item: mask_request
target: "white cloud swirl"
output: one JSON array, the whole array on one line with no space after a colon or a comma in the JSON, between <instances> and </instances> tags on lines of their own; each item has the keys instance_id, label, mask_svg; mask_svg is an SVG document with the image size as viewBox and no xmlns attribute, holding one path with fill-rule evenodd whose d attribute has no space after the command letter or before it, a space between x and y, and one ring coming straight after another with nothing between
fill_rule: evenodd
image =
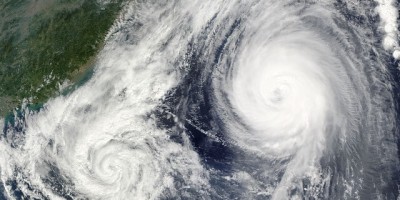
<instances>
[{"instance_id":1,"label":"white cloud swirl","mask_svg":"<svg viewBox=\"0 0 400 200\"><path fill-rule=\"evenodd\" d=\"M298 199L311 197L317 199L327 197L340 199L369 197L370 193L376 194L376 198L384 196L398 163L395 131L396 121L391 78L383 58L386 52L375 46L375 32L365 12L346 12L346 4L337 5L337 1L243 1L239 0L165 1L130 1L107 36L106 45L98 57L94 76L85 84L68 95L51 99L40 112L27 115L22 134L15 133L16 148L11 146L8 138L0 138L0 174L8 195L12 199L16 188L29 197L57 199L67 198L111 199L232 198L247 198ZM178 108L171 108L175 123L183 129L193 126L199 133L203 149L193 148L197 143L185 133L173 133L181 138L177 143L166 130L157 127L154 112L172 89L179 85L181 79L188 79L175 95L184 95L172 100ZM216 146L221 152L205 151ZM370 5L356 4L362 10Z\"/></svg>"},{"instance_id":2,"label":"white cloud swirl","mask_svg":"<svg viewBox=\"0 0 400 200\"><path fill-rule=\"evenodd\" d=\"M108 37L108 42L98 58L97 67L93 76L87 83L66 96L61 96L49 101L40 113L26 115L25 137L16 150L3 140L0 146L2 152L0 163L3 183L15 179L18 188L26 188L23 194L33 197L44 198L34 192L39 191L46 197L53 199L62 198L66 195L75 198L104 199L148 199L171 198L190 194L190 190L200 191L207 190L207 173L200 164L198 157L192 149L186 136L182 133L182 144L171 140L166 130L158 129L151 114L167 91L176 84L176 75L173 63L183 49L177 48L177 42L185 47L180 37L188 36L173 24L179 20L184 24L187 19L182 16L186 14L184 10L173 13L163 19L163 23L158 23L157 19L170 10L174 3L151 3L151 7L145 3L132 2L122 16L123 26L115 26ZM57 193L56 183L51 183L51 175L58 172L56 180L61 183L64 193ZM143 12L139 17L130 12L133 7ZM12 189L6 186L11 198ZM34 189L28 189L27 183ZM142 23L141 28L136 25Z\"/></svg>"}]
</instances>

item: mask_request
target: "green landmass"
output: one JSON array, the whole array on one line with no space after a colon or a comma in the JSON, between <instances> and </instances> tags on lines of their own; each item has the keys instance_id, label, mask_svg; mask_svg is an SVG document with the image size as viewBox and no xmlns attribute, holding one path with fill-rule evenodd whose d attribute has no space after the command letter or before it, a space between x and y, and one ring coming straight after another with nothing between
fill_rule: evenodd
<instances>
[{"instance_id":1,"label":"green landmass","mask_svg":"<svg viewBox=\"0 0 400 200\"><path fill-rule=\"evenodd\" d=\"M2 0L0 4L0 116L4 116L22 103L22 99L28 99L30 104L40 104L47 101L51 97L58 94L60 85L65 79L76 81L85 76L85 72L89 70L96 54L103 46L104 37L116 18L121 8L122 0L103 2L92 0Z\"/></svg>"}]
</instances>

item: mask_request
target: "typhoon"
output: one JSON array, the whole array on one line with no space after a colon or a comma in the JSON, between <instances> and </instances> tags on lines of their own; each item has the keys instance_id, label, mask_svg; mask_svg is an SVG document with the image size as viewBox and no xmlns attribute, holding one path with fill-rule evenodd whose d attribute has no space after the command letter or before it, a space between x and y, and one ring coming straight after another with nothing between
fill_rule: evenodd
<instances>
[{"instance_id":1,"label":"typhoon","mask_svg":"<svg viewBox=\"0 0 400 200\"><path fill-rule=\"evenodd\" d=\"M400 6L393 1L293 0L201 0L187 1L139 0L125 2L124 8L105 39L105 46L97 57L93 77L84 84L69 93L50 99L38 112L27 108L16 113L13 120L2 120L0 144L0 198L11 199L280 199L383 199L394 200L399 197L400 179L399 147L400 143L400 97L398 60L400 56L397 19Z\"/></svg>"}]
</instances>

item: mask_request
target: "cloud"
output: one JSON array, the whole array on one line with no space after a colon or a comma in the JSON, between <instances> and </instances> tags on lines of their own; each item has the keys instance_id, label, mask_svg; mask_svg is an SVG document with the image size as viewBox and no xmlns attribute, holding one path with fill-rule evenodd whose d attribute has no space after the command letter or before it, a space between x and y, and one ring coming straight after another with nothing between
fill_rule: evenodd
<instances>
[{"instance_id":1,"label":"cloud","mask_svg":"<svg viewBox=\"0 0 400 200\"><path fill-rule=\"evenodd\" d=\"M387 50L393 51L393 57L396 59L400 59L400 49L398 41L398 26L397 19L399 14L398 10L395 5L395 1L393 0L377 0L375 1L379 4L376 8L376 12L377 11L381 19L381 22L382 28L385 33L385 35L383 39L383 47Z\"/></svg>"}]
</instances>

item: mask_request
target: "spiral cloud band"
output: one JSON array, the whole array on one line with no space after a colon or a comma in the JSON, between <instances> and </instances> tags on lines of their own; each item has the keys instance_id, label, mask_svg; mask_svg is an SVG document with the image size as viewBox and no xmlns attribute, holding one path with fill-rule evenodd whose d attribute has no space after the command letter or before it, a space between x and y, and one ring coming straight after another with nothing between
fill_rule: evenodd
<instances>
[{"instance_id":1,"label":"spiral cloud band","mask_svg":"<svg viewBox=\"0 0 400 200\"><path fill-rule=\"evenodd\" d=\"M359 106L366 94L355 92L362 91L361 84L357 79L352 81L346 70L354 73L354 79L361 73L355 64L339 49L335 49L335 41L329 38L324 31L310 31L308 19L316 16L307 16L291 17L284 13L272 16L266 12L252 20L257 26L247 26L241 41L243 47L234 57L234 63L231 67L232 75L226 84L217 85L217 90L224 90L228 95L228 99L233 108L230 108L242 124L232 123L233 119L225 120L233 139L241 146L259 152L273 159L278 159L292 156L280 185L284 188L293 179L306 173L318 174L319 161L324 153L329 138L357 137L358 131L356 126L362 111ZM273 197L280 199L288 198L278 185ZM313 14L325 17L321 10L315 10ZM272 22L262 23L273 17ZM320 181L318 177L313 177L313 181ZM324 23L330 22L328 17Z\"/></svg>"},{"instance_id":2,"label":"spiral cloud band","mask_svg":"<svg viewBox=\"0 0 400 200\"><path fill-rule=\"evenodd\" d=\"M13 120L4 120L0 142L0 169L2 188L7 199L32 198L47 199L396 199L399 195L399 166L398 95L396 61L393 57L396 47L390 49L382 47L381 25L390 22L383 20L379 21L374 0L355 3L351 1L242 1L238 0L168 1L127 1L124 9L107 36L105 48L99 54L93 76L90 80L70 93L49 100L39 112L25 108L15 113Z\"/></svg>"}]
</instances>

